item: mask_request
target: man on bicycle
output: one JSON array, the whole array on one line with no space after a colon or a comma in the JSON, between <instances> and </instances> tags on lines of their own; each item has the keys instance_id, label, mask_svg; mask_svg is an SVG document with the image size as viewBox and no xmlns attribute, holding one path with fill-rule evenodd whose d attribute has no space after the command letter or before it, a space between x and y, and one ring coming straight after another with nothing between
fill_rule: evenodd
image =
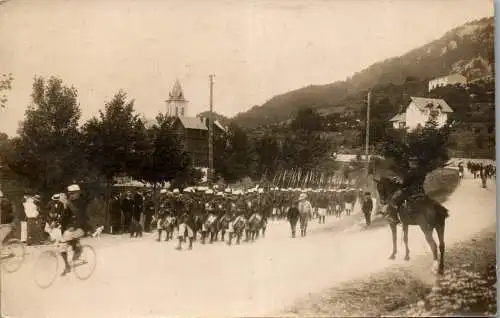
<instances>
[{"instance_id":1,"label":"man on bicycle","mask_svg":"<svg viewBox=\"0 0 500 318\"><path fill-rule=\"evenodd\" d=\"M67 201L65 202L65 208L61 219L62 241L67 243L67 247L71 247L73 251L73 261L77 260L80 257L82 248L81 249L80 239L85 233L83 229L85 228L83 213L85 213L85 207L81 195L80 186L74 184L67 187ZM60 253L65 263L65 269L61 275L62 276L68 274L71 270L68 260L68 253L67 249Z\"/></svg>"}]
</instances>

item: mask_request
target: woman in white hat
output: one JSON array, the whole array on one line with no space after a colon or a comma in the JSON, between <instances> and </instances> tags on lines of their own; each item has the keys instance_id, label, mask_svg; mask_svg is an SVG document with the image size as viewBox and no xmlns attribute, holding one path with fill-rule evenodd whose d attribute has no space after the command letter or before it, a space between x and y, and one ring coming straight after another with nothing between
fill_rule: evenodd
<instances>
[{"instance_id":1,"label":"woman in white hat","mask_svg":"<svg viewBox=\"0 0 500 318\"><path fill-rule=\"evenodd\" d=\"M306 236L307 232L308 220L312 217L313 209L311 204L307 199L307 194L302 192L299 196L299 201L298 205L299 215L300 213L299 219L301 231L301 235L302 237Z\"/></svg>"}]
</instances>

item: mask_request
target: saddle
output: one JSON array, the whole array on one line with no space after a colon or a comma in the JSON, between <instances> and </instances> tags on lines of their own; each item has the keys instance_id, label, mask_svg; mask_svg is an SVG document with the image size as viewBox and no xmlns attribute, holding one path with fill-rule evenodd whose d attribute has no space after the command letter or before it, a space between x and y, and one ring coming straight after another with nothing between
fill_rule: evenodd
<instances>
[{"instance_id":1,"label":"saddle","mask_svg":"<svg viewBox=\"0 0 500 318\"><path fill-rule=\"evenodd\" d=\"M421 193L417 193L410 196L403 202L401 206L401 210L405 211L407 213L412 214L418 212L419 209L427 205L433 208L437 213L441 214L446 219L449 215L448 210L439 203L425 194Z\"/></svg>"}]
</instances>

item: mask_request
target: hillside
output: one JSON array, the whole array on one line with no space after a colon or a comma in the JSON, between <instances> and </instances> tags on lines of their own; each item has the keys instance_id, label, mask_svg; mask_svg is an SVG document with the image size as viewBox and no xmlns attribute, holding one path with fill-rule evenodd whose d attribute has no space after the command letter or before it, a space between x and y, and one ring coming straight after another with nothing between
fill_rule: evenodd
<instances>
[{"instance_id":1,"label":"hillside","mask_svg":"<svg viewBox=\"0 0 500 318\"><path fill-rule=\"evenodd\" d=\"M234 122L240 126L249 129L271 125L286 121L301 107L309 106L317 109L321 113L325 114L351 112L359 112L364 103L362 97L367 90L382 86L393 85L399 86L415 79L420 82L452 73L460 73L467 77L469 81L493 75L494 65L494 18L485 18L480 20L467 23L448 32L440 38L430 43L415 49L401 56L388 59L377 63L355 74L346 80L319 86L310 86L302 88L273 97L262 106L255 106L246 112L240 113L233 118Z\"/></svg>"}]
</instances>

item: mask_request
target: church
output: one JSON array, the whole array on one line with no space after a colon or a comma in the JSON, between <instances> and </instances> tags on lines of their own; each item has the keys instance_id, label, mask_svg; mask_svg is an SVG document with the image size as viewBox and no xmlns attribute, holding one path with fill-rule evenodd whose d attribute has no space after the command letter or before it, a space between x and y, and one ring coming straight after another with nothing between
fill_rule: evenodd
<instances>
[{"instance_id":1,"label":"church","mask_svg":"<svg viewBox=\"0 0 500 318\"><path fill-rule=\"evenodd\" d=\"M209 154L208 145L209 137L208 128L209 122L208 118L204 118L199 116L187 117L189 102L185 97L179 80L176 80L169 94L169 97L166 101L166 116L175 117L172 127L173 131L184 140L186 149L190 154L193 161L193 166L205 170L209 164ZM222 125L218 120L214 120L214 138L227 132L227 128Z\"/></svg>"}]
</instances>

